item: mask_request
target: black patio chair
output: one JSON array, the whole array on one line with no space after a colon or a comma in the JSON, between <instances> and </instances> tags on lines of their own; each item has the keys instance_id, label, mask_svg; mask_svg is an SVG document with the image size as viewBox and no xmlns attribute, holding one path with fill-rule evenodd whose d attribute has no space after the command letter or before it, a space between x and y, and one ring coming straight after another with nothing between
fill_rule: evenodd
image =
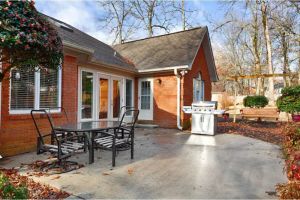
<instances>
[{"instance_id":1,"label":"black patio chair","mask_svg":"<svg viewBox=\"0 0 300 200\"><path fill-rule=\"evenodd\" d=\"M58 163L60 164L75 153L86 152L87 145L87 141L84 136L84 140L82 143L74 142L73 140L77 135L73 136L59 137L58 132L54 130L54 126L51 118L45 109L38 110L32 110L31 115L38 134L37 141L37 155L45 152L49 152L54 155L58 159ZM53 139L55 141L50 141Z\"/></svg>"},{"instance_id":2,"label":"black patio chair","mask_svg":"<svg viewBox=\"0 0 300 200\"><path fill-rule=\"evenodd\" d=\"M61 124L61 122L68 123L70 123L70 121L67 113L64 107L51 107L46 109L49 114L50 117L53 124L54 125ZM78 137L74 137L75 140L73 141L82 142L84 141L84 135L80 135L76 132L68 132L56 131L56 136L60 138L60 137L64 138L66 136L68 137L76 135ZM56 118L51 115L54 114L58 114L55 112L50 112L53 110L59 110L61 115L61 117L57 118L58 120L59 118L59 122L56 124ZM51 139L52 143L54 142L54 138Z\"/></svg>"},{"instance_id":3,"label":"black patio chair","mask_svg":"<svg viewBox=\"0 0 300 200\"><path fill-rule=\"evenodd\" d=\"M135 124L138 118L139 112L139 110L133 109L129 109L124 112L120 121L120 123L119 127L115 129L111 129L108 131L101 131L101 136L95 139L94 138L95 147L98 148L112 151L112 165L114 168L115 164L115 160L117 151L127 150L130 149L131 151L131 159L135 158L134 157L134 134ZM126 123L126 125L124 125L124 118L129 114L127 113L131 113L133 117L130 123ZM122 133L122 131L124 136L123 138L119 137L118 133ZM124 134L125 130L127 134Z\"/></svg>"},{"instance_id":4,"label":"black patio chair","mask_svg":"<svg viewBox=\"0 0 300 200\"><path fill-rule=\"evenodd\" d=\"M132 110L136 109L134 108L136 107L126 106L122 106L120 109L119 115L118 117L118 121L122 121L123 123L123 124L127 124L124 120L125 118L122 120L123 115L126 111L131 109ZM128 129L127 130L126 126L127 125L123 126L122 130L116 130L117 136L120 138L124 138L127 133L127 136L130 132L130 129ZM130 121L130 117L132 122L134 117L131 112L127 112L125 117Z\"/></svg>"}]
</instances>

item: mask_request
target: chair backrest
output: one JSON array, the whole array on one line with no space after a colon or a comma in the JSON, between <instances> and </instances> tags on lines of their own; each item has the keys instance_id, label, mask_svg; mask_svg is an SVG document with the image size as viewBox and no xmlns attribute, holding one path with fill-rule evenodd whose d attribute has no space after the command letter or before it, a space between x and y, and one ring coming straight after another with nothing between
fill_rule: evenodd
<instances>
[{"instance_id":1,"label":"chair backrest","mask_svg":"<svg viewBox=\"0 0 300 200\"><path fill-rule=\"evenodd\" d=\"M31 110L31 116L33 120L37 132L42 143L45 144L45 142L43 136L48 134L52 134L56 137L56 135L54 134L53 133L53 124L51 118L47 112L46 109L41 109L39 110Z\"/></svg>"},{"instance_id":2,"label":"chair backrest","mask_svg":"<svg viewBox=\"0 0 300 200\"><path fill-rule=\"evenodd\" d=\"M51 114L51 110L60 110L61 113L64 120L66 120L66 124L67 122L68 124L69 120L66 110L62 107L53 107L45 109L47 110L52 121L52 122L56 122L55 121ZM60 117L59 119L61 123L62 118Z\"/></svg>"},{"instance_id":3,"label":"chair backrest","mask_svg":"<svg viewBox=\"0 0 300 200\"><path fill-rule=\"evenodd\" d=\"M125 121L124 122L125 118L125 117L130 118L132 119L130 121L126 120L127 127L130 127L131 130L133 130L137 121L139 114L139 110L137 109L127 109L123 114L121 119L120 122L120 127L122 127Z\"/></svg>"},{"instance_id":4,"label":"chair backrest","mask_svg":"<svg viewBox=\"0 0 300 200\"><path fill-rule=\"evenodd\" d=\"M118 121L121 121L123 115L126 111L126 110L130 109L134 109L134 107L128 106L123 106L121 107L120 108L120 109L118 117Z\"/></svg>"}]
</instances>

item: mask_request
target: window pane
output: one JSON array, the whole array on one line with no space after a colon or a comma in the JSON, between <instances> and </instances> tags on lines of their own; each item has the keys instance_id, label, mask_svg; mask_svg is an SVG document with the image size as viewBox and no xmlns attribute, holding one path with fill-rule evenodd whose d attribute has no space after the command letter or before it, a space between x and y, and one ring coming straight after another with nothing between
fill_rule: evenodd
<instances>
[{"instance_id":1,"label":"window pane","mask_svg":"<svg viewBox=\"0 0 300 200\"><path fill-rule=\"evenodd\" d=\"M40 108L54 108L60 106L58 105L59 101L59 95L58 74L58 70L50 69L45 69L40 71Z\"/></svg>"},{"instance_id":2,"label":"window pane","mask_svg":"<svg viewBox=\"0 0 300 200\"><path fill-rule=\"evenodd\" d=\"M89 72L84 72L83 70L82 75L82 105L81 107L82 111L81 115L82 119L91 118L92 118L92 112L93 94L93 73Z\"/></svg>"},{"instance_id":3,"label":"window pane","mask_svg":"<svg viewBox=\"0 0 300 200\"><path fill-rule=\"evenodd\" d=\"M150 96L141 96L141 109L144 109L149 110L150 108Z\"/></svg>"},{"instance_id":4,"label":"window pane","mask_svg":"<svg viewBox=\"0 0 300 200\"><path fill-rule=\"evenodd\" d=\"M25 69L13 69L11 72L12 77L11 78L11 99L10 106L11 110L16 110L33 109L34 107L34 103L35 83L34 85L35 80L34 75L35 77L35 72L33 71L29 71Z\"/></svg>"}]
</instances>

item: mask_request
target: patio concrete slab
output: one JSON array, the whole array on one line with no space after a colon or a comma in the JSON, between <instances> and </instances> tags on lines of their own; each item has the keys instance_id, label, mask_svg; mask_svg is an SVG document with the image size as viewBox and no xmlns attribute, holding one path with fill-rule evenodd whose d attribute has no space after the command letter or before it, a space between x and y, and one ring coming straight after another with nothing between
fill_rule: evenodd
<instances>
[{"instance_id":1,"label":"patio concrete slab","mask_svg":"<svg viewBox=\"0 0 300 200\"><path fill-rule=\"evenodd\" d=\"M287 181L283 171L284 161L281 157L280 148L275 145L242 136L225 134L213 136L193 135L173 129L145 129L137 128L136 133L135 159L131 160L129 151L120 152L117 157L115 169L111 167L111 152L105 151L95 151L95 164L87 164L88 158L87 154L80 154L71 159L86 165L82 168L65 174L43 177L32 177L37 181L51 185L71 193L76 197L85 199L94 198L136 198L140 199L147 198L224 198L277 198L269 195L265 192L275 191L275 184ZM17 167L21 164L48 157L30 153L1 160L0 167Z\"/></svg>"}]
</instances>

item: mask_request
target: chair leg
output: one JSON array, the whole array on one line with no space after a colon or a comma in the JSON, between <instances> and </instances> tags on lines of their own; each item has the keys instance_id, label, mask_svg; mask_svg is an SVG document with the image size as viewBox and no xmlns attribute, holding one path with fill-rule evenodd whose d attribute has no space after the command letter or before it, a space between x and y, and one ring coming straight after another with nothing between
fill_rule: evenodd
<instances>
[{"instance_id":1,"label":"chair leg","mask_svg":"<svg viewBox=\"0 0 300 200\"><path fill-rule=\"evenodd\" d=\"M84 141L84 153L88 152L87 151L87 147L88 149L87 145L88 147L86 135L85 134L83 139Z\"/></svg>"},{"instance_id":2,"label":"chair leg","mask_svg":"<svg viewBox=\"0 0 300 200\"><path fill-rule=\"evenodd\" d=\"M130 140L131 148L131 159L134 159L134 132L131 137L131 142Z\"/></svg>"},{"instance_id":3,"label":"chair leg","mask_svg":"<svg viewBox=\"0 0 300 200\"><path fill-rule=\"evenodd\" d=\"M112 151L112 166L115 167L115 163L116 151L115 142L115 138L113 138Z\"/></svg>"}]
</instances>

